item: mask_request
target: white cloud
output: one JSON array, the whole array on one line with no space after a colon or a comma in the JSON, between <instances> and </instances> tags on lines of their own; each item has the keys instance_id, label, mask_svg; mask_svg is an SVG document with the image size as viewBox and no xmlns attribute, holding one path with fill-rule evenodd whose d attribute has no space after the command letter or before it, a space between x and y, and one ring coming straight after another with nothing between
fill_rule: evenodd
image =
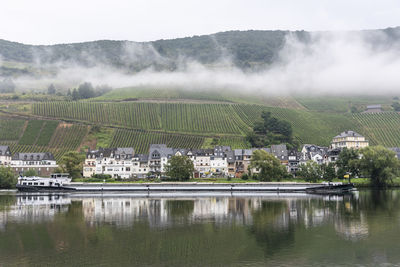
<instances>
[{"instance_id":1,"label":"white cloud","mask_svg":"<svg viewBox=\"0 0 400 267\"><path fill-rule=\"evenodd\" d=\"M400 51L398 43L386 47L387 36L383 33L379 34L347 32L337 32L333 33L313 33L310 44L304 44L292 36L288 36L286 43L280 54L280 60L264 70L254 73L246 73L233 66L230 55L223 58L211 68L181 57L182 64L173 72L148 69L135 74L128 75L106 66L99 64L92 68L84 68L70 63L57 65L60 70L57 76L33 81L30 77L21 78L17 82L20 87L28 88L33 87L39 83L44 86L50 83L62 83L66 86L75 86L81 82L88 81L98 84L108 84L114 87L140 86L184 88L188 90L205 89L217 90L227 88L245 92L269 95L274 94L320 94L324 93L343 94L397 94L400 87L400 77L398 73L400 66ZM137 45L128 45L124 56L129 60L134 61L145 59L149 61L160 62L166 61L154 49ZM384 48L365 40L378 39L380 44L384 44Z\"/></svg>"}]
</instances>

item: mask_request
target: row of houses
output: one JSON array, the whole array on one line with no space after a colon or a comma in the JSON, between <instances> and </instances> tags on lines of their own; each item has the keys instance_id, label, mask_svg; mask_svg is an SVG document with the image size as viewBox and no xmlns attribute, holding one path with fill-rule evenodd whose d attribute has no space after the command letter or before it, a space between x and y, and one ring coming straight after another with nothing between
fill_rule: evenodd
<instances>
[{"instance_id":1,"label":"row of houses","mask_svg":"<svg viewBox=\"0 0 400 267\"><path fill-rule=\"evenodd\" d=\"M143 178L149 175L162 175L166 170L166 165L171 157L176 156L186 156L192 160L195 168L195 177L204 177L212 175L235 176L240 176L248 171L248 166L250 165L252 154L256 149L236 149L232 150L230 146L216 146L212 149L198 149L172 148L168 147L164 144L150 144L149 154L136 154L133 148L102 148L87 152L85 162L83 168L83 177L90 177L96 174L107 174L113 177L128 178ZM266 151L273 154L281 160L282 164L288 165L288 151L286 145L273 145L269 148L260 148Z\"/></svg>"},{"instance_id":2,"label":"row of houses","mask_svg":"<svg viewBox=\"0 0 400 267\"><path fill-rule=\"evenodd\" d=\"M40 153L16 153L12 154L9 146L0 146L0 166L7 166L12 168L16 174L21 174L30 169L34 169L39 175L44 176L50 176L55 170L58 166L55 159L53 154L48 152Z\"/></svg>"},{"instance_id":3,"label":"row of houses","mask_svg":"<svg viewBox=\"0 0 400 267\"><path fill-rule=\"evenodd\" d=\"M148 154L136 154L134 148L102 148L87 152L83 170L83 177L90 177L96 174L106 174L113 177L128 178L141 178L151 175L162 175L166 171L165 167L169 159L173 156L186 156L192 160L195 168L195 177L205 177L213 175L221 176L240 177L245 173L249 173L249 167L252 158L253 152L260 149L272 154L278 159L287 167L288 172L296 174L301 164L305 164L308 161L313 161L319 164L327 164L337 160L341 150L345 147L348 148L362 148L369 145L368 141L361 135L353 131L346 131L333 138L330 147L325 147L309 144L304 145L300 151L292 150L288 150L285 144L275 145L265 148L239 149L232 149L228 146L215 146L214 149L200 149L172 148L168 147L164 144L154 144L150 145ZM250 170L254 173L258 170Z\"/></svg>"},{"instance_id":4,"label":"row of houses","mask_svg":"<svg viewBox=\"0 0 400 267\"><path fill-rule=\"evenodd\" d=\"M164 175L168 161L173 156L187 156L193 161L195 172L195 177L205 177L213 175L220 176L241 177L244 173L248 173L253 153L260 149L272 154L287 168L288 172L296 174L300 166L310 160L320 164L326 164L337 160L340 152L344 147L351 148L362 148L368 145L368 141L361 135L353 131L346 131L333 138L330 147L325 147L309 144L304 145L300 151L288 150L285 144L275 145L264 148L240 149L232 149L228 146L216 146L212 149L171 148L164 144L151 144L147 154L138 154L133 147L113 148L102 148L87 151L85 161L83 165L83 177L90 177L97 174L105 174L117 178L144 178L150 175ZM59 166L51 153L16 153L12 155L8 146L0 146L0 165L10 166L18 175L29 169L33 169L43 176L49 176Z\"/></svg>"}]
</instances>

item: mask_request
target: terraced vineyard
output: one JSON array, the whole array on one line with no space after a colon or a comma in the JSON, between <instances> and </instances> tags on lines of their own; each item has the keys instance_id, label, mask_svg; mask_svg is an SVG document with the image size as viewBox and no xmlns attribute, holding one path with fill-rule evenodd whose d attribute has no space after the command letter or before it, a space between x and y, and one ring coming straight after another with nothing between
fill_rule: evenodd
<instances>
[{"instance_id":1,"label":"terraced vineyard","mask_svg":"<svg viewBox=\"0 0 400 267\"><path fill-rule=\"evenodd\" d=\"M137 154L138 153L147 153L149 148L150 144L167 144L168 146L181 148L201 148L204 141L204 137L198 136L183 135L179 134L163 133L151 132L135 130L131 130L117 129L112 139L110 147L134 147Z\"/></svg>"},{"instance_id":2,"label":"terraced vineyard","mask_svg":"<svg viewBox=\"0 0 400 267\"><path fill-rule=\"evenodd\" d=\"M366 132L366 137L370 140L371 144L377 145L378 144L388 147L395 147L400 146L400 114L393 112L384 112L386 113L364 114L356 114L352 117L362 126L362 132Z\"/></svg>"},{"instance_id":3,"label":"terraced vineyard","mask_svg":"<svg viewBox=\"0 0 400 267\"><path fill-rule=\"evenodd\" d=\"M21 152L52 152L58 160L65 152L78 149L87 133L88 127L87 125L72 124L67 127L63 124L59 125L59 121L41 120L27 120L15 119L8 117L0 117L0 144L10 146L12 153Z\"/></svg>"},{"instance_id":4,"label":"terraced vineyard","mask_svg":"<svg viewBox=\"0 0 400 267\"><path fill-rule=\"evenodd\" d=\"M38 139L37 140L36 144L42 146L47 146L49 143L59 123L58 121L46 121L41 131Z\"/></svg>"},{"instance_id":5,"label":"terraced vineyard","mask_svg":"<svg viewBox=\"0 0 400 267\"><path fill-rule=\"evenodd\" d=\"M241 134L250 130L243 122L235 112L231 105L225 104L161 104L161 116L163 128L170 131L209 133L222 133Z\"/></svg>"},{"instance_id":6,"label":"terraced vineyard","mask_svg":"<svg viewBox=\"0 0 400 267\"><path fill-rule=\"evenodd\" d=\"M295 98L288 96L267 96L251 94L245 91L236 90L232 90L224 88L209 90L205 89L193 90L174 88L155 88L133 87L128 87L124 88L115 89L106 94L94 99L94 101L117 101L133 99L147 100L150 99L158 99L164 101L187 101L218 102L225 102L245 104L257 104L265 106L298 109L305 109Z\"/></svg>"},{"instance_id":7,"label":"terraced vineyard","mask_svg":"<svg viewBox=\"0 0 400 267\"><path fill-rule=\"evenodd\" d=\"M55 133L49 143L49 148L58 148L70 150L75 150L78 148L88 131L88 126L84 125L74 124L60 124L57 128Z\"/></svg>"},{"instance_id":8,"label":"terraced vineyard","mask_svg":"<svg viewBox=\"0 0 400 267\"><path fill-rule=\"evenodd\" d=\"M39 136L40 132L45 121L41 120L30 120L28 123L28 124L24 133L19 141L19 144L24 145L31 145L35 144L36 141Z\"/></svg>"},{"instance_id":9,"label":"terraced vineyard","mask_svg":"<svg viewBox=\"0 0 400 267\"><path fill-rule=\"evenodd\" d=\"M24 128L25 120L6 118L1 118L0 116L0 140L13 140L15 141L19 139Z\"/></svg>"},{"instance_id":10,"label":"terraced vineyard","mask_svg":"<svg viewBox=\"0 0 400 267\"><path fill-rule=\"evenodd\" d=\"M250 148L250 144L246 141L244 137L221 137L218 142L218 145L226 146L230 146L232 149L249 148Z\"/></svg>"},{"instance_id":11,"label":"terraced vineyard","mask_svg":"<svg viewBox=\"0 0 400 267\"><path fill-rule=\"evenodd\" d=\"M80 102L46 102L44 103L35 103L33 106L33 114L43 116L56 118L71 119L81 121L85 121L100 124L125 126L129 128L154 129L160 129L161 127L159 113L160 115L159 105L151 103L102 103Z\"/></svg>"},{"instance_id":12,"label":"terraced vineyard","mask_svg":"<svg viewBox=\"0 0 400 267\"><path fill-rule=\"evenodd\" d=\"M163 143L175 147L190 147L194 148L207 147L215 143L214 138L221 145L229 145L235 148L245 148L249 146L244 137L259 118L263 110L271 112L273 116L287 121L292 124L294 137L302 144L309 143L328 146L332 137L345 130L354 130L367 137L374 144L381 144L385 146L400 146L400 114L388 112L377 114L356 114L332 112L325 112L241 104L213 103L198 104L190 103L159 103L129 102L125 103L73 102L45 102L33 104L32 114L74 121L69 127L64 128L54 122L42 121L30 121L21 139L0 140L7 141L17 141L21 145L40 145L57 151L78 149L87 133L87 126L81 125L77 122L85 122L105 127L116 126L120 128L110 132L108 144L112 146L133 146L140 153L146 152L150 143ZM23 128L25 121L16 122L16 127ZM1 122L5 125L10 122Z\"/></svg>"},{"instance_id":13,"label":"terraced vineyard","mask_svg":"<svg viewBox=\"0 0 400 267\"><path fill-rule=\"evenodd\" d=\"M249 127L244 123L236 113L230 104L168 104L164 103L160 104L152 103L102 103L80 102L48 102L46 103L35 103L33 106L33 114L43 116L66 119L71 119L79 121L84 121L106 125L115 125L127 127L127 128L151 130L164 129L168 131L177 132L211 134L217 133L242 134L249 131Z\"/></svg>"}]
</instances>

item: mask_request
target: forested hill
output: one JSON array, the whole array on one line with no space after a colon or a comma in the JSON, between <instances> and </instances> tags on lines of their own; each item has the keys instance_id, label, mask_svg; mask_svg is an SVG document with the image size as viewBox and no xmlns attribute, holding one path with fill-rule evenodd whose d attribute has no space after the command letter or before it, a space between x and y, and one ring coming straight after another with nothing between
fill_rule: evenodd
<instances>
[{"instance_id":1,"label":"forested hill","mask_svg":"<svg viewBox=\"0 0 400 267\"><path fill-rule=\"evenodd\" d=\"M290 34L302 42L307 43L310 39L311 33L303 31L290 32L286 31L228 31L214 34L167 40L161 40L150 42L115 41L105 40L81 43L52 45L48 46L38 45L28 45L4 40L0 40L0 58L4 62L30 63L34 64L71 63L87 66L101 63L134 72L150 67L161 70L174 70L182 62L182 58L189 59L205 64L212 65L228 57L234 65L242 69L255 69L270 64L278 57L279 53L285 42L286 36ZM362 31L366 34L367 41L379 46L398 45L400 41L400 27L381 30Z\"/></svg>"},{"instance_id":2,"label":"forested hill","mask_svg":"<svg viewBox=\"0 0 400 267\"><path fill-rule=\"evenodd\" d=\"M284 43L284 39L288 32L280 31L230 31L207 35L142 43L129 41L118 41L104 40L91 42L68 44L61 44L49 46L35 46L0 40L0 54L3 60L7 61L29 63L39 62L43 63L70 62L76 63L86 66L99 63L110 64L115 67L128 68L134 71L138 71L151 66L160 69L174 69L182 58L191 59L204 64L211 64L218 61L227 56L233 56L234 64L240 67L247 67L251 65L271 63ZM300 38L308 34L304 32L294 32Z\"/></svg>"}]
</instances>

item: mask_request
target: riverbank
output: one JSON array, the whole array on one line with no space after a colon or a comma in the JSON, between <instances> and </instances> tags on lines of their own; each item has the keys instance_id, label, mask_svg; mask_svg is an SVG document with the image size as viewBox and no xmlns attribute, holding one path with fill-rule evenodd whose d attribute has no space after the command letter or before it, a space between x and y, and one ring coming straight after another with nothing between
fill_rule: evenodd
<instances>
[{"instance_id":1,"label":"riverbank","mask_svg":"<svg viewBox=\"0 0 400 267\"><path fill-rule=\"evenodd\" d=\"M256 183L260 183L260 181L252 179L244 180L240 178L233 178L229 179L225 178L197 178L182 182L183 183L223 183L235 184ZM151 180L145 179L133 181L128 181L120 180L118 181L110 179L111 180L105 180L105 183L112 183L135 184L153 184L164 183L158 180ZM350 180L355 186L357 188L374 188L370 183L370 178L355 178ZM286 179L279 181L272 181L269 183L291 183L295 184L302 183L306 183L313 184L301 179L294 178L296 179ZM392 179L393 180L387 184L387 188L400 188L400 177ZM95 180L91 180L91 178L81 178L74 180L74 182L91 183L98 183L103 181L99 179ZM336 179L332 181L335 183L340 182L344 183L348 183L348 180L340 179ZM326 181L321 181L314 184L319 184Z\"/></svg>"}]
</instances>

